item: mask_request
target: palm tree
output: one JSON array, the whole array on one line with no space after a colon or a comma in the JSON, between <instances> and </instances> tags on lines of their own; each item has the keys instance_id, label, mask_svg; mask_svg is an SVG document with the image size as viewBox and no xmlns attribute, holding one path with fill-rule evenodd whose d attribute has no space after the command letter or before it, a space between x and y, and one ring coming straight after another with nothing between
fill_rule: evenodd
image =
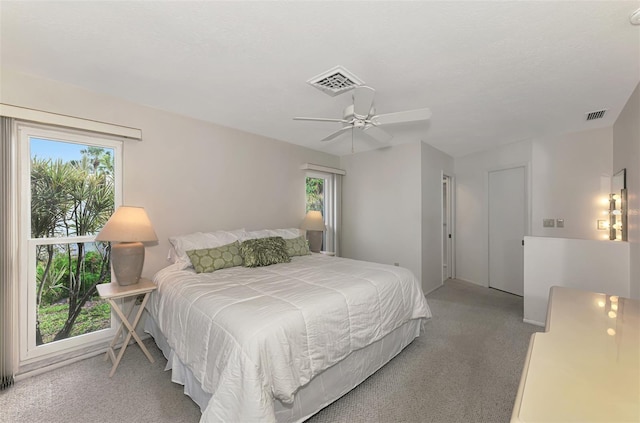
<instances>
[{"instance_id":1,"label":"palm tree","mask_svg":"<svg viewBox=\"0 0 640 423\"><path fill-rule=\"evenodd\" d=\"M107 221L114 209L114 194L113 159L109 151L96 147L88 147L79 161L64 162L33 158L31 172L31 209L32 237L37 238L60 236L70 237L96 234ZM43 290L61 280L60 272L52 270L52 263L56 254L65 254L67 263L64 278L64 288L67 292L69 306L66 321L53 340L68 338L75 322L87 300L96 293L95 286L110 279L110 247L98 248L101 258L98 277L86 281L85 263L86 251L84 243L80 242L62 247L49 244L39 246L38 261L43 263L43 270L38 280L37 305L39 309ZM43 344L38 315L36 331L36 344Z\"/></svg>"},{"instance_id":2,"label":"palm tree","mask_svg":"<svg viewBox=\"0 0 640 423\"><path fill-rule=\"evenodd\" d=\"M98 172L92 174L86 173L86 169L78 168L78 172L70 182L72 204L70 212L65 220L65 225L69 235L82 236L96 234L104 225L114 210L114 189L113 184L107 181L106 174ZM87 300L95 293L95 285L104 282L109 275L110 254L108 248L102 262L99 278L88 286L85 282L84 262L86 252L84 243L76 243L76 253L74 258L71 249L67 249L69 268L74 267L73 272L69 272L68 287L68 316L61 330L55 335L54 340L64 339L69 336L75 322Z\"/></svg>"},{"instance_id":3,"label":"palm tree","mask_svg":"<svg viewBox=\"0 0 640 423\"><path fill-rule=\"evenodd\" d=\"M31 230L33 238L55 237L60 232L60 223L68 213L70 205L67 182L74 171L71 165L60 160L54 161L47 159L40 159L36 157L32 160L31 169ZM36 301L36 310L39 310L43 292L46 286L50 286L55 283L51 266L54 258L55 250L52 244L38 246L37 257L46 263L41 276L38 281ZM42 344L42 337L40 329L40 321L38 312L36 312L36 344Z\"/></svg>"}]
</instances>

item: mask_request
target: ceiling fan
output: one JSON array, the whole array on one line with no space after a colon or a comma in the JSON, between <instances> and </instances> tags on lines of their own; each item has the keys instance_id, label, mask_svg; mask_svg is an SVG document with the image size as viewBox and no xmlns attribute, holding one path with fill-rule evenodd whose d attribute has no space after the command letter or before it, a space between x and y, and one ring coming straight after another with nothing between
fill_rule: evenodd
<instances>
[{"instance_id":1,"label":"ceiling fan","mask_svg":"<svg viewBox=\"0 0 640 423\"><path fill-rule=\"evenodd\" d=\"M343 124L343 127L324 138L320 141L329 141L350 130L359 129L366 135L380 142L388 142L394 137L379 126L385 125L428 120L431 116L431 111L426 108L390 113L376 115L373 103L375 92L373 88L362 85L355 87L353 95L353 104L347 106L344 110L342 119L332 118L296 117L293 120L319 121L326 122L338 122Z\"/></svg>"}]
</instances>

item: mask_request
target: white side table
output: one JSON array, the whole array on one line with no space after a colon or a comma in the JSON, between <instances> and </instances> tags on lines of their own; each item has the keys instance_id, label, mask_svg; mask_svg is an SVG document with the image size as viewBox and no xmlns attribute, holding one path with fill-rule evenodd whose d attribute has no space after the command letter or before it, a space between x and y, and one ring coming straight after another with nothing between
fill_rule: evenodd
<instances>
[{"instance_id":1,"label":"white side table","mask_svg":"<svg viewBox=\"0 0 640 423\"><path fill-rule=\"evenodd\" d=\"M137 284L125 286L121 286L114 282L107 284L101 284L97 285L97 290L101 298L107 300L121 320L121 323L105 355L105 359L110 358L113 364L109 377L112 377L118 366L132 336L133 337L150 362L155 363L153 358L135 331L137 325L143 312L150 293L158 287L149 279L141 278ZM135 301L133 301L126 315L115 300L136 296L145 295L133 321L129 320L135 305ZM124 341L117 356L115 354L114 348L120 337L120 333L124 336Z\"/></svg>"}]
</instances>

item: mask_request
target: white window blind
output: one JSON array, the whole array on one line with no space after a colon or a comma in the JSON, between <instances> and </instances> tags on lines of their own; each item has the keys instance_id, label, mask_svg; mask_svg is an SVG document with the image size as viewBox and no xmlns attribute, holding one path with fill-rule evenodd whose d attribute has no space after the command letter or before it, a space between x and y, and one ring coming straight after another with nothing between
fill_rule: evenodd
<instances>
[{"instance_id":1,"label":"white window blind","mask_svg":"<svg viewBox=\"0 0 640 423\"><path fill-rule=\"evenodd\" d=\"M0 117L0 391L12 385L16 371L16 334L15 330L16 324L14 308L16 304L12 269L16 268L15 229L15 203L12 199L14 186L13 173L12 123L10 118Z\"/></svg>"}]
</instances>

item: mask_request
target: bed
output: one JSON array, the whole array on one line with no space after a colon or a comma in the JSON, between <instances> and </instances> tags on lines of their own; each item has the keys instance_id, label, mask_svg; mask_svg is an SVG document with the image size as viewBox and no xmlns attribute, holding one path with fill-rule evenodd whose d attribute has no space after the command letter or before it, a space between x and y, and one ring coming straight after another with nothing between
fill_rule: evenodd
<instances>
[{"instance_id":1,"label":"bed","mask_svg":"<svg viewBox=\"0 0 640 423\"><path fill-rule=\"evenodd\" d=\"M399 267L316 254L293 255L289 262L251 268L236 266L199 274L184 259L184 250L194 245L176 243L177 257L174 263L157 273L153 281L159 286L148 301L145 329L153 337L168 361L167 366L172 372L172 381L185 385L185 392L202 408L202 422L294 422L303 421L356 386L389 361L420 334L421 325L432 316L418 281L410 271ZM241 240L258 235L239 231L232 235ZM216 241L219 246L231 239L230 235Z\"/></svg>"}]
</instances>

